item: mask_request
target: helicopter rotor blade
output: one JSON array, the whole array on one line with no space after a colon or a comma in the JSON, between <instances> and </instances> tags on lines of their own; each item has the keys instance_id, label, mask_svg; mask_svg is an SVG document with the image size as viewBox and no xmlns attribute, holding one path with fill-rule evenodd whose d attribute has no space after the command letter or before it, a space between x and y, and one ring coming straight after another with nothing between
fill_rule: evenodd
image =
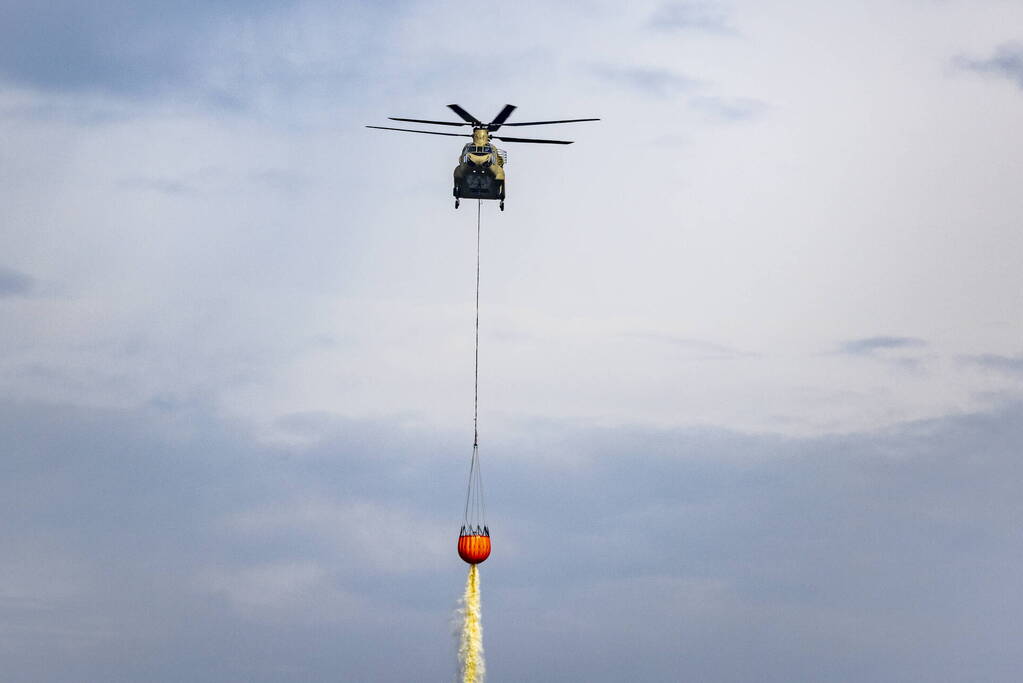
<instances>
[{"instance_id":1,"label":"helicopter rotor blade","mask_svg":"<svg viewBox=\"0 0 1023 683\"><path fill-rule=\"evenodd\" d=\"M473 137L469 134L460 134L429 131L424 131L420 130L399 128L375 126L368 125L365 127L375 129L399 131L447 136L466 137Z\"/></svg>"},{"instance_id":2,"label":"helicopter rotor blade","mask_svg":"<svg viewBox=\"0 0 1023 683\"><path fill-rule=\"evenodd\" d=\"M575 122L595 121L599 121L599 118L584 118L582 119L556 120L548 121L524 122L506 123L505 126L523 126L542 125L557 124Z\"/></svg>"},{"instance_id":3,"label":"helicopter rotor blade","mask_svg":"<svg viewBox=\"0 0 1023 683\"><path fill-rule=\"evenodd\" d=\"M493 120L487 127L488 131L497 131L508 118L516 108L516 105L506 104Z\"/></svg>"},{"instance_id":4,"label":"helicopter rotor blade","mask_svg":"<svg viewBox=\"0 0 1023 683\"><path fill-rule=\"evenodd\" d=\"M522 138L499 136L493 136L493 138L506 142L538 143L543 144L573 144L573 141Z\"/></svg>"},{"instance_id":5,"label":"helicopter rotor blade","mask_svg":"<svg viewBox=\"0 0 1023 683\"><path fill-rule=\"evenodd\" d=\"M470 114L458 104L449 104L447 106L466 122L475 125L481 125L481 122Z\"/></svg>"},{"instance_id":6,"label":"helicopter rotor blade","mask_svg":"<svg viewBox=\"0 0 1023 683\"><path fill-rule=\"evenodd\" d=\"M443 121L423 120L407 118L392 117L388 117L389 119L395 121L412 122L428 124L451 126L461 126L472 125L465 122L451 122Z\"/></svg>"}]
</instances>

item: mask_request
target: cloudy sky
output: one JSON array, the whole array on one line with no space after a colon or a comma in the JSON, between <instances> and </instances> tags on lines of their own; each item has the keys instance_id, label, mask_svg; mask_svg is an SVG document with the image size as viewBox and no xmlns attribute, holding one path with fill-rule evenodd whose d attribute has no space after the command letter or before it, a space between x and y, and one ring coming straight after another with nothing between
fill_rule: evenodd
<instances>
[{"instance_id":1,"label":"cloudy sky","mask_svg":"<svg viewBox=\"0 0 1023 683\"><path fill-rule=\"evenodd\" d=\"M600 116L599 122L529 131L577 141L572 147L509 145L507 211L487 203L482 211L481 450L495 554L481 569L490 681L654 682L1018 680L1023 547L1023 233L1023 7L1018 0L519 2L476 10L461 2L3 0L0 21L0 678L16 682L451 681L456 666L452 619L466 570L454 551L472 440L472 348L475 206L453 211L450 182L459 141L364 129L394 116L448 119L451 101L486 119L511 102L520 121Z\"/></svg>"}]
</instances>

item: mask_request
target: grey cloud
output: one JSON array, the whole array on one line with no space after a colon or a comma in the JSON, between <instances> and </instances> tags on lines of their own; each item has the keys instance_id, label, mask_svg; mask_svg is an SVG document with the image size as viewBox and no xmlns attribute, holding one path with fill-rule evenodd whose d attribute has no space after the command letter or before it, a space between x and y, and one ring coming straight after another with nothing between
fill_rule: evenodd
<instances>
[{"instance_id":1,"label":"grey cloud","mask_svg":"<svg viewBox=\"0 0 1023 683\"><path fill-rule=\"evenodd\" d=\"M207 168L191 176L188 180L168 177L138 176L126 177L119 182L120 187L130 190L139 190L175 196L199 195L210 189L213 177L223 179L224 175L215 169ZM309 178L299 173L281 169L265 169L248 173L237 181L258 186L263 190L267 190L289 196L298 195L311 184Z\"/></svg>"},{"instance_id":2,"label":"grey cloud","mask_svg":"<svg viewBox=\"0 0 1023 683\"><path fill-rule=\"evenodd\" d=\"M0 108L0 120L44 122L70 122L85 126L99 126L124 121L127 117L126 113L108 104L101 104L87 101L83 98L73 97L67 101L39 103L28 105L7 106Z\"/></svg>"},{"instance_id":3,"label":"grey cloud","mask_svg":"<svg viewBox=\"0 0 1023 683\"><path fill-rule=\"evenodd\" d=\"M646 334L630 334L629 337L667 344L677 348L700 360L744 358L754 357L758 354L743 351L709 341L671 336L662 334L648 333Z\"/></svg>"},{"instance_id":4,"label":"grey cloud","mask_svg":"<svg viewBox=\"0 0 1023 683\"><path fill-rule=\"evenodd\" d=\"M653 96L666 97L689 91L698 85L698 82L683 75L667 69L648 67L619 67L604 65L593 68L593 73L602 80Z\"/></svg>"},{"instance_id":5,"label":"grey cloud","mask_svg":"<svg viewBox=\"0 0 1023 683\"><path fill-rule=\"evenodd\" d=\"M46 89L67 90L98 89L135 93L184 79L190 70L187 53L206 25L208 12L170 2L112 3L97 5L67 0L50 3L11 2L4 5L0 19L0 74L13 81Z\"/></svg>"},{"instance_id":6,"label":"grey cloud","mask_svg":"<svg viewBox=\"0 0 1023 683\"><path fill-rule=\"evenodd\" d=\"M607 682L627 680L789 681L812 669L831 680L1014 680L1021 663L1013 628L1021 603L1019 516L1023 406L1012 403L995 412L921 422L875 433L802 440L708 429L597 428L551 422L523 424L514 437L488 446L484 452L495 553L482 570L488 668L497 679ZM464 572L447 533L457 529L467 444L465 438L322 414L292 415L290 427L319 437L311 447L266 447L198 401L124 412L5 402L0 407L4 476L0 482L0 574L5 580L0 612L6 674L13 680L224 681L445 680L454 665L448 625Z\"/></svg>"},{"instance_id":7,"label":"grey cloud","mask_svg":"<svg viewBox=\"0 0 1023 683\"><path fill-rule=\"evenodd\" d=\"M230 55L231 47L223 44L224 36L234 34L261 17L294 9L316 7L329 11L331 4L317 0L284 2L226 0L171 2L167 0L118 1L93 4L70 0L41 3L14 0L0 7L0 79L48 91L76 93L95 91L131 97L147 97L179 89L191 90L190 97L215 108L236 109L245 106L245 95L237 90L253 86L251 81L274 82L275 87L294 89L301 78L323 79L324 73L296 73L295 67L270 55L254 75L246 72L247 55ZM224 65L218 86L203 82L212 65ZM402 3L389 2L376 9L387 12ZM334 80L343 78L343 72L326 74Z\"/></svg>"},{"instance_id":8,"label":"grey cloud","mask_svg":"<svg viewBox=\"0 0 1023 683\"><path fill-rule=\"evenodd\" d=\"M967 362L991 370L1004 373L1016 375L1023 375L1023 355L1012 356L1008 356L993 354L981 354L983 355L967 356L963 358Z\"/></svg>"},{"instance_id":9,"label":"grey cloud","mask_svg":"<svg viewBox=\"0 0 1023 683\"><path fill-rule=\"evenodd\" d=\"M140 177L132 177L124 179L120 182L120 186L127 189L133 189L151 191L163 194L172 195L178 195L195 194L197 189L183 182L176 180L164 178Z\"/></svg>"},{"instance_id":10,"label":"grey cloud","mask_svg":"<svg viewBox=\"0 0 1023 683\"><path fill-rule=\"evenodd\" d=\"M311 181L305 176L295 172L279 169L266 169L251 174L250 177L252 181L268 189L290 195L297 194L309 186Z\"/></svg>"},{"instance_id":11,"label":"grey cloud","mask_svg":"<svg viewBox=\"0 0 1023 683\"><path fill-rule=\"evenodd\" d=\"M888 350L918 348L926 346L926 342L917 338L885 336L877 336L852 340L843 343L840 348L841 353L849 355L868 355L877 351Z\"/></svg>"},{"instance_id":12,"label":"grey cloud","mask_svg":"<svg viewBox=\"0 0 1023 683\"><path fill-rule=\"evenodd\" d=\"M458 589L443 572L411 568L401 579L384 578L362 553L375 546L389 553L389 540L408 536L390 523L394 514L365 519L346 535L326 536L314 509L313 523L281 529L273 520L303 501L321 497L329 502L364 503L373 511L375 501L411 501L420 515L431 516L429 499L451 501L423 480L405 480L399 475L406 460L393 460L388 435L371 423L345 424L329 450L301 453L258 446L231 425L214 419L203 404L180 405L171 410L118 412L6 402L0 407L0 442L4 443L3 464L0 574L5 580L0 602L0 632L4 633L5 676L13 680L66 681L94 680L213 681L337 680L339 670L357 680L414 680L422 655L402 664L374 643L412 642L424 630L432 652L442 653L447 642L444 623ZM254 512L267 512L263 529L240 528L232 521ZM344 443L356 444L367 456L348 461ZM430 475L454 483L455 473L442 465ZM424 610L439 616L436 629L424 628ZM332 483L324 488L309 485L322 474ZM421 557L410 544L402 550Z\"/></svg>"},{"instance_id":13,"label":"grey cloud","mask_svg":"<svg viewBox=\"0 0 1023 683\"><path fill-rule=\"evenodd\" d=\"M668 31L687 29L719 33L729 33L733 30L729 25L727 11L719 3L694 1L670 3L662 6L652 15L649 24L651 28Z\"/></svg>"},{"instance_id":14,"label":"grey cloud","mask_svg":"<svg viewBox=\"0 0 1023 683\"><path fill-rule=\"evenodd\" d=\"M1009 43L999 46L989 58L979 59L963 56L957 57L954 61L955 65L962 69L980 73L997 75L1015 81L1019 87L1023 89L1023 43Z\"/></svg>"},{"instance_id":15,"label":"grey cloud","mask_svg":"<svg viewBox=\"0 0 1023 683\"><path fill-rule=\"evenodd\" d=\"M664 98L682 95L688 95L688 103L691 108L701 112L716 120L731 122L749 120L758 117L766 108L766 104L753 98L700 95L695 93L707 89L707 82L692 78L669 69L654 67L621 67L606 65L592 67L592 73L605 82L650 96Z\"/></svg>"},{"instance_id":16,"label":"grey cloud","mask_svg":"<svg viewBox=\"0 0 1023 683\"><path fill-rule=\"evenodd\" d=\"M34 289L35 281L32 277L24 273L2 266L0 266L0 297L21 296L29 294Z\"/></svg>"},{"instance_id":17,"label":"grey cloud","mask_svg":"<svg viewBox=\"0 0 1023 683\"><path fill-rule=\"evenodd\" d=\"M734 122L754 119L761 115L766 109L766 104L758 100L746 98L710 97L692 97L690 101L690 106L715 118L722 121Z\"/></svg>"}]
</instances>

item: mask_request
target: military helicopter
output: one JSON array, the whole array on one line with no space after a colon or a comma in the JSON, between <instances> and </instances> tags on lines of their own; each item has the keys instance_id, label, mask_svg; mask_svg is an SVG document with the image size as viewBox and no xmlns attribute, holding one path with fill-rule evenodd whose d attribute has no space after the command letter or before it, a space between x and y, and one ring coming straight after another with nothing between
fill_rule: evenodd
<instances>
[{"instance_id":1,"label":"military helicopter","mask_svg":"<svg viewBox=\"0 0 1023 683\"><path fill-rule=\"evenodd\" d=\"M472 138L472 142L464 145L453 175L454 185L455 209L459 207L459 198L470 198L500 200L500 209L504 211L505 187L505 174L504 167L507 161L507 153L493 145L491 141L549 144L572 144L572 141L510 137L490 135L504 126L530 126L601 120L597 118L505 123L516 107L507 103L491 122L483 123L457 104L448 104L449 108L464 121L459 122L439 121L393 117L388 119L395 121L451 126L472 126L472 134L461 134L377 126L365 126L369 128L438 135Z\"/></svg>"}]
</instances>

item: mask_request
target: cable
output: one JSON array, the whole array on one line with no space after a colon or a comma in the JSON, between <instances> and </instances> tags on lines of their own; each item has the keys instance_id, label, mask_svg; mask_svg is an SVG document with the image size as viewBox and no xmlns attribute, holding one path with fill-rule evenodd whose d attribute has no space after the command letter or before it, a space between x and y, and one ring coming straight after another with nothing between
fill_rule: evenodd
<instances>
[{"instance_id":1,"label":"cable","mask_svg":"<svg viewBox=\"0 0 1023 683\"><path fill-rule=\"evenodd\" d=\"M478 448L479 444L478 433L479 365L479 317L481 214L482 200L478 200L477 225L475 303L474 352L474 408L473 421L474 433L473 446L464 515L465 519L465 526L469 533L474 533L472 522L475 522L475 531L479 531L485 527L485 511ZM470 519L470 507L474 515Z\"/></svg>"},{"instance_id":2,"label":"cable","mask_svg":"<svg viewBox=\"0 0 1023 683\"><path fill-rule=\"evenodd\" d=\"M474 366L474 449L478 447L478 408L479 344L479 301L480 279L480 233L482 200L478 200L477 229L476 262L475 314L475 343Z\"/></svg>"}]
</instances>

